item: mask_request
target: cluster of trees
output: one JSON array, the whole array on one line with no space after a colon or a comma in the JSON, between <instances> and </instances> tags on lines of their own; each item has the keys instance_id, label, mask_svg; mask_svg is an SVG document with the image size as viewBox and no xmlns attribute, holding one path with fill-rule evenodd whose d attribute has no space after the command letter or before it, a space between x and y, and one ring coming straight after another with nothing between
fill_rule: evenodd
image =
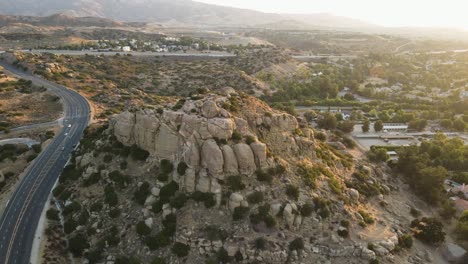
<instances>
[{"instance_id":1,"label":"cluster of trees","mask_svg":"<svg viewBox=\"0 0 468 264\"><path fill-rule=\"evenodd\" d=\"M438 133L432 141L425 141L419 146L410 146L399 150L399 159L396 167L404 174L412 188L425 200L433 204L439 203L443 198L444 190L443 185L444 181L448 176L447 170L458 171L468 170L468 148L460 138L449 139L445 136Z\"/></svg>"},{"instance_id":2,"label":"cluster of trees","mask_svg":"<svg viewBox=\"0 0 468 264\"><path fill-rule=\"evenodd\" d=\"M319 127L328 130L333 130L338 128L339 129L345 133L351 133L354 129L354 122L349 120L343 120L342 115L340 114L333 115L332 113L327 112L317 119L317 123Z\"/></svg>"}]
</instances>

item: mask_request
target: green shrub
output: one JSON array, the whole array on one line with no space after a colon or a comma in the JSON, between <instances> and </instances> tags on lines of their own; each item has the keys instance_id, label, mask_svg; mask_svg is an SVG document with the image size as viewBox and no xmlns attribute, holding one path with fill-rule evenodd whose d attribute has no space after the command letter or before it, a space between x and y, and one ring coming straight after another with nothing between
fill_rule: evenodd
<instances>
[{"instance_id":1,"label":"green shrub","mask_svg":"<svg viewBox=\"0 0 468 264\"><path fill-rule=\"evenodd\" d=\"M166 159L162 159L160 162L160 171L165 174L171 174L174 169L174 167L171 161Z\"/></svg>"},{"instance_id":2,"label":"green shrub","mask_svg":"<svg viewBox=\"0 0 468 264\"><path fill-rule=\"evenodd\" d=\"M48 211L47 209L46 215L47 219L53 221L58 221L60 220L59 215L59 211L55 209L51 208Z\"/></svg>"},{"instance_id":3,"label":"green shrub","mask_svg":"<svg viewBox=\"0 0 468 264\"><path fill-rule=\"evenodd\" d=\"M157 201L155 201L152 205L152 211L156 214L160 213L162 210L164 203L159 200Z\"/></svg>"},{"instance_id":4,"label":"green shrub","mask_svg":"<svg viewBox=\"0 0 468 264\"><path fill-rule=\"evenodd\" d=\"M67 219L69 220L65 221L64 226L64 231L66 234L70 234L71 233L75 230L78 225L78 224L75 220L71 219Z\"/></svg>"},{"instance_id":5,"label":"green shrub","mask_svg":"<svg viewBox=\"0 0 468 264\"><path fill-rule=\"evenodd\" d=\"M94 203L90 206L90 211L94 212L98 212L102 210L103 206L102 202L98 201Z\"/></svg>"},{"instance_id":6,"label":"green shrub","mask_svg":"<svg viewBox=\"0 0 468 264\"><path fill-rule=\"evenodd\" d=\"M368 213L363 210L359 210L358 212L363 218L365 223L368 224L373 224L375 221L373 217Z\"/></svg>"},{"instance_id":7,"label":"green shrub","mask_svg":"<svg viewBox=\"0 0 468 264\"><path fill-rule=\"evenodd\" d=\"M182 161L181 163L180 161L177 167L177 170L178 174L182 176L185 175L186 169L187 171L188 166L185 162Z\"/></svg>"},{"instance_id":8,"label":"green shrub","mask_svg":"<svg viewBox=\"0 0 468 264\"><path fill-rule=\"evenodd\" d=\"M109 173L109 178L114 182L121 188L123 188L131 182L131 178L129 176L125 175L123 175L120 171L116 170L113 171Z\"/></svg>"},{"instance_id":9,"label":"green shrub","mask_svg":"<svg viewBox=\"0 0 468 264\"><path fill-rule=\"evenodd\" d=\"M315 133L314 134L314 138L318 140L323 142L327 140L327 137L325 133L321 132L317 132Z\"/></svg>"},{"instance_id":10,"label":"green shrub","mask_svg":"<svg viewBox=\"0 0 468 264\"><path fill-rule=\"evenodd\" d=\"M264 196L263 192L259 191L256 191L248 195L247 199L249 203L253 204L257 204L263 201L264 200Z\"/></svg>"},{"instance_id":11,"label":"green shrub","mask_svg":"<svg viewBox=\"0 0 468 264\"><path fill-rule=\"evenodd\" d=\"M36 144L32 146L32 148L34 151L34 152L38 154L39 153L42 151L42 147L41 144Z\"/></svg>"},{"instance_id":12,"label":"green shrub","mask_svg":"<svg viewBox=\"0 0 468 264\"><path fill-rule=\"evenodd\" d=\"M35 153L30 155L27 157L27 162L31 162L32 161L39 155Z\"/></svg>"},{"instance_id":13,"label":"green shrub","mask_svg":"<svg viewBox=\"0 0 468 264\"><path fill-rule=\"evenodd\" d=\"M179 190L179 186L175 181L171 181L170 183L162 187L159 194L161 202L163 202L165 203L169 202L171 197Z\"/></svg>"},{"instance_id":14,"label":"green shrub","mask_svg":"<svg viewBox=\"0 0 468 264\"><path fill-rule=\"evenodd\" d=\"M130 153L131 157L135 160L143 161L147 159L149 155L149 152L145 150L140 149L138 146L134 145L130 148Z\"/></svg>"},{"instance_id":15,"label":"green shrub","mask_svg":"<svg viewBox=\"0 0 468 264\"><path fill-rule=\"evenodd\" d=\"M141 264L141 262L138 258L133 256L131 257L122 256L118 256L115 261L115 264Z\"/></svg>"},{"instance_id":16,"label":"green shrub","mask_svg":"<svg viewBox=\"0 0 468 264\"><path fill-rule=\"evenodd\" d=\"M290 242L289 247L289 248L291 251L296 250L303 250L304 248L304 243L302 238L298 238L294 239L294 240Z\"/></svg>"},{"instance_id":17,"label":"green shrub","mask_svg":"<svg viewBox=\"0 0 468 264\"><path fill-rule=\"evenodd\" d=\"M169 177L169 175L165 173L162 172L158 174L157 179L157 180L161 182L165 182L168 181Z\"/></svg>"},{"instance_id":18,"label":"green shrub","mask_svg":"<svg viewBox=\"0 0 468 264\"><path fill-rule=\"evenodd\" d=\"M316 179L320 176L320 172L321 173L319 169L302 164L298 165L297 174L301 176L301 177L304 181L306 185L314 189L316 188Z\"/></svg>"},{"instance_id":19,"label":"green shrub","mask_svg":"<svg viewBox=\"0 0 468 264\"><path fill-rule=\"evenodd\" d=\"M109 213L109 217L114 218L116 218L120 216L121 212L121 210L117 208L114 208L110 210Z\"/></svg>"},{"instance_id":20,"label":"green shrub","mask_svg":"<svg viewBox=\"0 0 468 264\"><path fill-rule=\"evenodd\" d=\"M218 251L216 255L217 263L223 263L223 264L231 262L232 257L229 257L228 253L222 246Z\"/></svg>"},{"instance_id":21,"label":"green shrub","mask_svg":"<svg viewBox=\"0 0 468 264\"><path fill-rule=\"evenodd\" d=\"M249 211L249 207L245 207L239 206L234 209L233 215L233 219L234 221L238 221L244 219L247 215Z\"/></svg>"},{"instance_id":22,"label":"green shrub","mask_svg":"<svg viewBox=\"0 0 468 264\"><path fill-rule=\"evenodd\" d=\"M226 231L217 226L213 225L210 225L206 227L204 231L205 234L207 239L211 241L221 240L222 241L226 240L229 235Z\"/></svg>"},{"instance_id":23,"label":"green shrub","mask_svg":"<svg viewBox=\"0 0 468 264\"><path fill-rule=\"evenodd\" d=\"M115 192L114 188L111 186L109 185L105 187L105 197L104 201L110 206L114 206L118 204L118 197L116 193Z\"/></svg>"},{"instance_id":24,"label":"green shrub","mask_svg":"<svg viewBox=\"0 0 468 264\"><path fill-rule=\"evenodd\" d=\"M245 189L245 185L242 181L242 177L240 176L231 176L227 178L227 183L229 187L230 190L234 192L239 191Z\"/></svg>"},{"instance_id":25,"label":"green shrub","mask_svg":"<svg viewBox=\"0 0 468 264\"><path fill-rule=\"evenodd\" d=\"M77 234L69 239L68 243L68 247L69 251L73 254L74 257L81 257L85 249L89 248L89 244L86 237L82 234Z\"/></svg>"},{"instance_id":26,"label":"green shrub","mask_svg":"<svg viewBox=\"0 0 468 264\"><path fill-rule=\"evenodd\" d=\"M70 202L68 205L64 207L63 214L64 215L66 216L71 214L73 213L81 210L81 206L79 202L75 201Z\"/></svg>"},{"instance_id":27,"label":"green shrub","mask_svg":"<svg viewBox=\"0 0 468 264\"><path fill-rule=\"evenodd\" d=\"M314 209L314 206L312 204L306 203L308 204L304 204L300 209L301 214L303 217L307 217L311 216Z\"/></svg>"},{"instance_id":28,"label":"green shrub","mask_svg":"<svg viewBox=\"0 0 468 264\"><path fill-rule=\"evenodd\" d=\"M109 163L113 160L113 156L109 154L108 154L104 156L103 160L105 163Z\"/></svg>"},{"instance_id":29,"label":"green shrub","mask_svg":"<svg viewBox=\"0 0 468 264\"><path fill-rule=\"evenodd\" d=\"M187 256L190 250L190 246L187 245L179 242L175 242L171 250L175 255L179 257L183 257Z\"/></svg>"},{"instance_id":30,"label":"green shrub","mask_svg":"<svg viewBox=\"0 0 468 264\"><path fill-rule=\"evenodd\" d=\"M125 161L125 160L121 162L119 166L121 170L123 170L127 169L128 164L127 161Z\"/></svg>"},{"instance_id":31,"label":"green shrub","mask_svg":"<svg viewBox=\"0 0 468 264\"><path fill-rule=\"evenodd\" d=\"M171 207L178 209L183 208L188 198L187 197L184 193L180 193L171 199L170 203Z\"/></svg>"},{"instance_id":32,"label":"green shrub","mask_svg":"<svg viewBox=\"0 0 468 264\"><path fill-rule=\"evenodd\" d=\"M341 226L348 228L350 225L350 224L349 220L341 220L340 223Z\"/></svg>"},{"instance_id":33,"label":"green shrub","mask_svg":"<svg viewBox=\"0 0 468 264\"><path fill-rule=\"evenodd\" d=\"M416 219L411 222L411 227L414 231L414 236L424 242L435 245L439 244L445 241L445 233L443 230L443 224L438 220L434 218L428 218L424 217L420 220Z\"/></svg>"},{"instance_id":34,"label":"green shrub","mask_svg":"<svg viewBox=\"0 0 468 264\"><path fill-rule=\"evenodd\" d=\"M145 181L145 182L142 183L133 194L133 200L139 204L142 205L145 203L146 199L151 193L150 187L149 183Z\"/></svg>"},{"instance_id":35,"label":"green shrub","mask_svg":"<svg viewBox=\"0 0 468 264\"><path fill-rule=\"evenodd\" d=\"M272 175L268 173L263 171L264 170L257 170L256 172L257 180L261 182L266 182L271 183L273 179L273 177Z\"/></svg>"},{"instance_id":36,"label":"green shrub","mask_svg":"<svg viewBox=\"0 0 468 264\"><path fill-rule=\"evenodd\" d=\"M167 261L166 263L165 259L158 257L157 257L150 263L153 264L167 264Z\"/></svg>"},{"instance_id":37,"label":"green shrub","mask_svg":"<svg viewBox=\"0 0 468 264\"><path fill-rule=\"evenodd\" d=\"M83 184L84 187L88 187L95 184L99 182L101 178L101 174L98 172L96 173L91 174L88 178L84 179Z\"/></svg>"},{"instance_id":38,"label":"green shrub","mask_svg":"<svg viewBox=\"0 0 468 264\"><path fill-rule=\"evenodd\" d=\"M403 248L408 248L408 249L412 247L413 243L413 239L412 239L411 235L407 234L404 234L398 237L398 239L399 245Z\"/></svg>"},{"instance_id":39,"label":"green shrub","mask_svg":"<svg viewBox=\"0 0 468 264\"><path fill-rule=\"evenodd\" d=\"M256 138L255 137L250 135L246 135L245 138L246 144L250 145L251 144L255 142L256 142Z\"/></svg>"},{"instance_id":40,"label":"green shrub","mask_svg":"<svg viewBox=\"0 0 468 264\"><path fill-rule=\"evenodd\" d=\"M242 135L237 131L234 131L231 138L233 141L238 142L242 139Z\"/></svg>"},{"instance_id":41,"label":"green shrub","mask_svg":"<svg viewBox=\"0 0 468 264\"><path fill-rule=\"evenodd\" d=\"M264 217L264 221L266 225L268 228L272 228L276 226L277 223L275 218L273 216L269 215L268 215Z\"/></svg>"},{"instance_id":42,"label":"green shrub","mask_svg":"<svg viewBox=\"0 0 468 264\"><path fill-rule=\"evenodd\" d=\"M267 240L262 237L258 238L257 238L254 243L254 247L258 250L262 250L266 249L267 244Z\"/></svg>"},{"instance_id":43,"label":"green shrub","mask_svg":"<svg viewBox=\"0 0 468 264\"><path fill-rule=\"evenodd\" d=\"M291 199L297 200L299 197L299 188L296 186L289 184L286 188L286 192L287 196Z\"/></svg>"},{"instance_id":44,"label":"green shrub","mask_svg":"<svg viewBox=\"0 0 468 264\"><path fill-rule=\"evenodd\" d=\"M339 229L337 232L339 236L340 236L345 238L349 236L349 232L348 229Z\"/></svg>"},{"instance_id":45,"label":"green shrub","mask_svg":"<svg viewBox=\"0 0 468 264\"><path fill-rule=\"evenodd\" d=\"M164 227L163 232L168 235L171 236L175 234L176 230L177 218L175 214L172 213L168 215L163 219L162 223Z\"/></svg>"},{"instance_id":46,"label":"green shrub","mask_svg":"<svg viewBox=\"0 0 468 264\"><path fill-rule=\"evenodd\" d=\"M137 223L136 228L136 232L141 236L146 236L150 234L151 232L151 228L146 225L144 221L141 221Z\"/></svg>"}]
</instances>

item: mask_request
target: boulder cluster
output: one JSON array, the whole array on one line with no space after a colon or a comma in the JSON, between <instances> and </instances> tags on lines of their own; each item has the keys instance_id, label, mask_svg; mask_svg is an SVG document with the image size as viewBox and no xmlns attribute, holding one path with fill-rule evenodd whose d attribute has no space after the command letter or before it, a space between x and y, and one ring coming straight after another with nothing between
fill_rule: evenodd
<instances>
[{"instance_id":1,"label":"boulder cluster","mask_svg":"<svg viewBox=\"0 0 468 264\"><path fill-rule=\"evenodd\" d=\"M258 170L265 169L275 164L271 151L281 152L283 154L299 152L301 148L313 146L313 135L310 131L308 138L299 137L295 140L292 136L299 126L295 117L282 113L276 113L262 105L256 106L246 106L255 110L242 111L242 115L231 112L223 108L232 104L239 95L229 90L225 95L207 95L200 99L179 101L180 109L175 110L175 105L171 108L154 110L150 109L139 110L134 112L127 111L115 116L111 122L111 129L118 140L127 146L135 145L147 151L157 160L168 159L176 165L183 162L188 166L184 175L179 175L175 172L171 177L187 192L201 191L214 193L220 195L221 188L217 181L232 175L240 175L251 176ZM259 131L263 138L258 139Z\"/></svg>"}]
</instances>

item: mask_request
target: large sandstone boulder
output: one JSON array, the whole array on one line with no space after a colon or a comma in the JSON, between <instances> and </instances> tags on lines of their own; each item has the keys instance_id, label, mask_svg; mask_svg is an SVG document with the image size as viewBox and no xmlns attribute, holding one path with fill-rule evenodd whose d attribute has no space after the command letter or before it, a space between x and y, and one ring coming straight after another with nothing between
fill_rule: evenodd
<instances>
[{"instance_id":1,"label":"large sandstone boulder","mask_svg":"<svg viewBox=\"0 0 468 264\"><path fill-rule=\"evenodd\" d=\"M224 173L227 175L237 175L239 172L238 168L238 164L236 156L232 148L228 145L224 145L221 147L224 159Z\"/></svg>"},{"instance_id":2,"label":"large sandstone boulder","mask_svg":"<svg viewBox=\"0 0 468 264\"><path fill-rule=\"evenodd\" d=\"M224 118L214 118L208 120L208 130L211 135L215 138L222 139L226 139L226 140L231 138L234 130L235 128L235 124L233 120L232 119Z\"/></svg>"},{"instance_id":3,"label":"large sandstone boulder","mask_svg":"<svg viewBox=\"0 0 468 264\"><path fill-rule=\"evenodd\" d=\"M207 171L204 169L202 169L199 174L198 182L196 184L196 190L202 192L207 193L205 192L210 192L210 188L211 182L210 178L208 175Z\"/></svg>"},{"instance_id":4,"label":"large sandstone boulder","mask_svg":"<svg viewBox=\"0 0 468 264\"><path fill-rule=\"evenodd\" d=\"M251 175L255 172L256 168L254 155L249 145L243 143L239 143L233 146L235 155L236 155L240 173L244 175Z\"/></svg>"},{"instance_id":5,"label":"large sandstone boulder","mask_svg":"<svg viewBox=\"0 0 468 264\"><path fill-rule=\"evenodd\" d=\"M152 112L146 111L138 111L135 115L134 135L135 143L139 146L146 146L148 149L148 151L154 152L155 142L156 135L159 127L159 119Z\"/></svg>"},{"instance_id":6,"label":"large sandstone boulder","mask_svg":"<svg viewBox=\"0 0 468 264\"><path fill-rule=\"evenodd\" d=\"M186 192L188 192L190 193L195 191L196 189L196 175L194 170L190 168L188 168L185 173L184 179L185 179L184 183Z\"/></svg>"},{"instance_id":7,"label":"large sandstone boulder","mask_svg":"<svg viewBox=\"0 0 468 264\"><path fill-rule=\"evenodd\" d=\"M217 116L219 112L219 110L215 102L213 101L206 101L203 105L201 111L201 112L203 116L208 118L212 118Z\"/></svg>"},{"instance_id":8,"label":"large sandstone boulder","mask_svg":"<svg viewBox=\"0 0 468 264\"><path fill-rule=\"evenodd\" d=\"M444 248L443 251L443 255L447 261L451 262L452 263L456 263L462 260L463 258L467 253L468 252L461 247L455 244L451 243L447 243Z\"/></svg>"},{"instance_id":9,"label":"large sandstone boulder","mask_svg":"<svg viewBox=\"0 0 468 264\"><path fill-rule=\"evenodd\" d=\"M134 114L127 111L118 115L118 118L114 119L114 121L112 125L114 133L114 134L118 140L119 141L123 144L129 146L135 144L134 135L135 118L135 114Z\"/></svg>"},{"instance_id":10,"label":"large sandstone boulder","mask_svg":"<svg viewBox=\"0 0 468 264\"><path fill-rule=\"evenodd\" d=\"M266 145L263 143L259 142L255 142L250 145L250 147L251 147L255 157L255 162L257 166L258 167L263 169L264 168L267 166L267 158Z\"/></svg>"},{"instance_id":11,"label":"large sandstone boulder","mask_svg":"<svg viewBox=\"0 0 468 264\"><path fill-rule=\"evenodd\" d=\"M229 207L231 210L232 211L236 208L240 206L244 200L244 198L241 194L237 193L232 193L229 200Z\"/></svg>"},{"instance_id":12,"label":"large sandstone boulder","mask_svg":"<svg viewBox=\"0 0 468 264\"><path fill-rule=\"evenodd\" d=\"M205 141L202 146L202 166L207 169L209 174L222 179L224 162L223 154L221 150L217 144L215 140L211 139Z\"/></svg>"},{"instance_id":13,"label":"large sandstone boulder","mask_svg":"<svg viewBox=\"0 0 468 264\"><path fill-rule=\"evenodd\" d=\"M159 131L156 137L154 149L154 153L158 157L162 159L168 159L174 161L179 148L179 137L177 133L165 124L161 124ZM146 150L151 151L151 149L146 146L139 146Z\"/></svg>"}]
</instances>

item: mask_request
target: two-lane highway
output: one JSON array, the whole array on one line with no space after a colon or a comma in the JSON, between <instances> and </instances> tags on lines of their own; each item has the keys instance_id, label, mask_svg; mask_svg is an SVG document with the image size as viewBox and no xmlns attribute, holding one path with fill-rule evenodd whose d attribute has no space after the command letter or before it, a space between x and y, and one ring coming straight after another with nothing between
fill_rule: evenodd
<instances>
[{"instance_id":1,"label":"two-lane highway","mask_svg":"<svg viewBox=\"0 0 468 264\"><path fill-rule=\"evenodd\" d=\"M0 264L29 264L31 251L36 229L43 209L51 190L67 161L73 149L81 138L84 130L88 125L90 117L90 108L88 102L78 93L60 85L50 82L17 69L1 61L0 66L24 79L31 80L34 84L44 86L61 98L64 109L63 127L53 140L28 167L22 180L12 196L0 220Z\"/></svg>"}]
</instances>

